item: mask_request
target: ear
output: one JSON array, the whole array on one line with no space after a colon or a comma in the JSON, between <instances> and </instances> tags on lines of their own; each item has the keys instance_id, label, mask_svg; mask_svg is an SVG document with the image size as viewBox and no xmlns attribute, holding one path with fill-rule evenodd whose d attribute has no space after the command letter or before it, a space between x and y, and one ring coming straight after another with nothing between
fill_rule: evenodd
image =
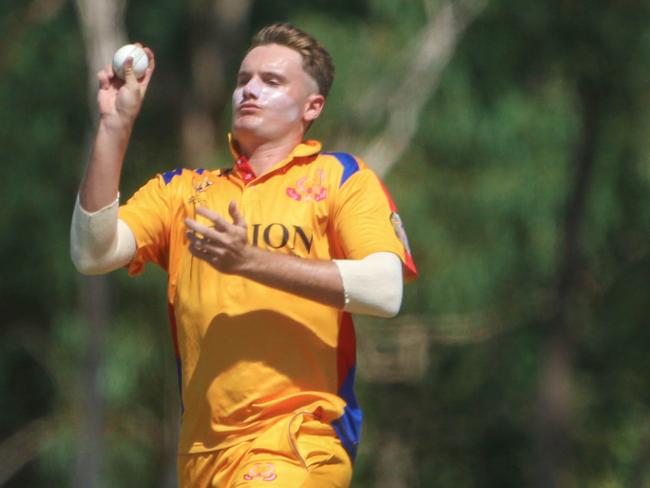
<instances>
[{"instance_id":1,"label":"ear","mask_svg":"<svg viewBox=\"0 0 650 488\"><path fill-rule=\"evenodd\" d=\"M310 123L317 119L324 108L325 100L324 96L317 93L315 93L308 96L303 114L303 118L306 122Z\"/></svg>"}]
</instances>

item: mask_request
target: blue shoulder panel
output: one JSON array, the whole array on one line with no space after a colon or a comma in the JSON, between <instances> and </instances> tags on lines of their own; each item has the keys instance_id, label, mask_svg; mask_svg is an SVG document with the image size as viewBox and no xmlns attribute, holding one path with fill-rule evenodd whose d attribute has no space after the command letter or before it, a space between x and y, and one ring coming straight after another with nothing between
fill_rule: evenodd
<instances>
[{"instance_id":1,"label":"blue shoulder panel","mask_svg":"<svg viewBox=\"0 0 650 488\"><path fill-rule=\"evenodd\" d=\"M341 164L343 167L343 174L340 181L339 188L344 184L347 179L359 170L359 165L356 159L351 154L338 152L324 152L323 154L334 156Z\"/></svg>"},{"instance_id":2,"label":"blue shoulder panel","mask_svg":"<svg viewBox=\"0 0 650 488\"><path fill-rule=\"evenodd\" d=\"M167 186L175 176L181 175L182 171L182 168L177 168L177 169L163 173L162 176L164 181Z\"/></svg>"}]
</instances>

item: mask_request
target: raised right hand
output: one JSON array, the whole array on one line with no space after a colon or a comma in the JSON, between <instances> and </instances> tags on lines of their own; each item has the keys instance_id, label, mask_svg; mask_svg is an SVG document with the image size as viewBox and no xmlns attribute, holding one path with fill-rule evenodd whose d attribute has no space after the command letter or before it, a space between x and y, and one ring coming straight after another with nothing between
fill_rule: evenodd
<instances>
[{"instance_id":1,"label":"raised right hand","mask_svg":"<svg viewBox=\"0 0 650 488\"><path fill-rule=\"evenodd\" d=\"M133 59L129 57L125 63L125 80L121 80L114 72L110 64L98 73L99 87L97 98L98 107L101 120L113 128L131 128L139 112L155 67L155 60L153 51L147 47L143 47L149 59L149 65L142 79L137 79L132 68Z\"/></svg>"}]
</instances>

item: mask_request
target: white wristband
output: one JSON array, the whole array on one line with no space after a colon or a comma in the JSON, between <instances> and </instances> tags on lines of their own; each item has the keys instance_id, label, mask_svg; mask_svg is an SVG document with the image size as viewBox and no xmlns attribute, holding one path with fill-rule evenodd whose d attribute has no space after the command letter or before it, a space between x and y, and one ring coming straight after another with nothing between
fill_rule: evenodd
<instances>
[{"instance_id":1,"label":"white wristband","mask_svg":"<svg viewBox=\"0 0 650 488\"><path fill-rule=\"evenodd\" d=\"M345 296L345 303L344 310L349 312L380 316L381 317L392 317L398 314L401 304L403 288L402 265L401 261L397 255L387 252L378 252L370 255L360 260L333 260L340 272L343 284Z\"/></svg>"}]
</instances>

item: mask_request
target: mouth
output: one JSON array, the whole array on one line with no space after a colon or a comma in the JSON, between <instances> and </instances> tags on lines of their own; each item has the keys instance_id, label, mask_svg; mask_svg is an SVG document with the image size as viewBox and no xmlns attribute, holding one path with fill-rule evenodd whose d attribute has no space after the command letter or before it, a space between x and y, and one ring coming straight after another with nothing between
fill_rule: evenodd
<instances>
[{"instance_id":1,"label":"mouth","mask_svg":"<svg viewBox=\"0 0 650 488\"><path fill-rule=\"evenodd\" d=\"M251 103L242 103L238 108L239 113L246 112L251 112L259 110L260 108L257 104Z\"/></svg>"}]
</instances>

